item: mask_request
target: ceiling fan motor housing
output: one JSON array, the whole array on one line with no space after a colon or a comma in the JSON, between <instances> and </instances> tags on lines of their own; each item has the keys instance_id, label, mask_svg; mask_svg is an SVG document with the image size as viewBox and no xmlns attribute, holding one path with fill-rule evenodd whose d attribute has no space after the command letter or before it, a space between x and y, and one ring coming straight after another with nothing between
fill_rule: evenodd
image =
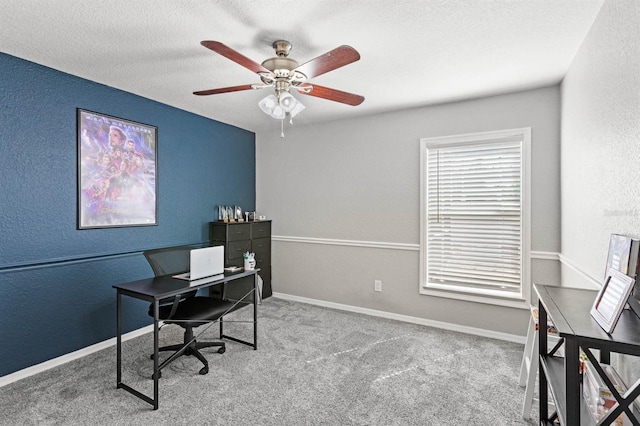
<instances>
[{"instance_id":1,"label":"ceiling fan motor housing","mask_svg":"<svg viewBox=\"0 0 640 426\"><path fill-rule=\"evenodd\" d=\"M280 82L280 90L288 90L289 86L293 85L295 86L306 80L306 76L302 73L298 71L294 71L299 65L299 63L293 59L286 56L288 54L290 47L290 43L283 41L276 41L273 45L276 50L277 57L273 57L263 61L261 65L265 68L271 71L273 75L269 76L261 74L261 78L265 84L274 84L273 76L275 76L275 81L276 83ZM280 43L286 43L286 49L280 46Z\"/></svg>"},{"instance_id":2,"label":"ceiling fan motor housing","mask_svg":"<svg viewBox=\"0 0 640 426\"><path fill-rule=\"evenodd\" d=\"M265 60L262 64L262 66L277 74L279 71L288 73L299 66L298 62L293 59L286 57L276 57Z\"/></svg>"}]
</instances>

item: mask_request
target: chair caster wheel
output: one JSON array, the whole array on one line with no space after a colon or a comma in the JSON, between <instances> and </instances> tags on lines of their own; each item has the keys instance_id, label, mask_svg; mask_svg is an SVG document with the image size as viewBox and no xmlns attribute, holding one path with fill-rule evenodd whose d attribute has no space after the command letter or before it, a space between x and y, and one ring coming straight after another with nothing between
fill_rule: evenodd
<instances>
[{"instance_id":1,"label":"chair caster wheel","mask_svg":"<svg viewBox=\"0 0 640 426\"><path fill-rule=\"evenodd\" d=\"M218 351L216 351L220 354L221 354L225 353L226 349L225 347L220 347Z\"/></svg>"},{"instance_id":2,"label":"chair caster wheel","mask_svg":"<svg viewBox=\"0 0 640 426\"><path fill-rule=\"evenodd\" d=\"M203 367L199 372L200 375L206 375L209 371L208 367Z\"/></svg>"},{"instance_id":3,"label":"chair caster wheel","mask_svg":"<svg viewBox=\"0 0 640 426\"><path fill-rule=\"evenodd\" d=\"M162 377L161 372L158 372L157 375L158 375L158 379L160 379ZM153 374L152 377L152 379L155 379L155 374Z\"/></svg>"},{"instance_id":4,"label":"chair caster wheel","mask_svg":"<svg viewBox=\"0 0 640 426\"><path fill-rule=\"evenodd\" d=\"M154 354L151 354L150 357L151 360L155 359L154 358Z\"/></svg>"}]
</instances>

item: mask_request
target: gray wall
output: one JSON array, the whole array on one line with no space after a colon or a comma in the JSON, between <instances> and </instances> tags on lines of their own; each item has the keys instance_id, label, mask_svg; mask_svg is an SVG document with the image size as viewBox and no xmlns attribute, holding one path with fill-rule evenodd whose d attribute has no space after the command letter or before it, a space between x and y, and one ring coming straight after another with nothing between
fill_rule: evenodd
<instances>
[{"instance_id":1,"label":"gray wall","mask_svg":"<svg viewBox=\"0 0 640 426\"><path fill-rule=\"evenodd\" d=\"M640 156L640 45L640 3L636 0L608 0L601 10L562 84L562 183L561 187L562 211L562 285L576 287L598 288L604 275L609 237L612 232L640 237L640 170L638 163ZM640 358L614 355L612 362L628 385L640 378Z\"/></svg>"},{"instance_id":2,"label":"gray wall","mask_svg":"<svg viewBox=\"0 0 640 426\"><path fill-rule=\"evenodd\" d=\"M532 234L531 249L538 258L532 261L533 281L557 284L559 280L557 253L560 248L560 198L559 185L560 91L556 86L498 96L382 114L306 127L286 126L284 139L280 138L279 124L272 129L259 132L256 137L256 203L258 211L273 220L273 292L331 302L516 335L525 335L528 318L526 310L419 295L419 138L524 127L532 127ZM374 279L383 280L383 293L373 292Z\"/></svg>"},{"instance_id":3,"label":"gray wall","mask_svg":"<svg viewBox=\"0 0 640 426\"><path fill-rule=\"evenodd\" d=\"M562 172L561 176L562 212L562 255L563 259L562 278L563 286L597 287L604 274L609 237L614 232L640 237L640 166L640 70L640 3L636 0L610 0L605 3L562 84Z\"/></svg>"}]
</instances>

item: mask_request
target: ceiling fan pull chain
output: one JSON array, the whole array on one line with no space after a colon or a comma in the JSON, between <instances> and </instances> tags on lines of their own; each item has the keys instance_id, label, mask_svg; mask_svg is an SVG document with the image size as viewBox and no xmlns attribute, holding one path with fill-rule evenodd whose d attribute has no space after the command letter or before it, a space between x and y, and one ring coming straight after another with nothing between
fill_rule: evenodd
<instances>
[{"instance_id":1,"label":"ceiling fan pull chain","mask_svg":"<svg viewBox=\"0 0 640 426\"><path fill-rule=\"evenodd\" d=\"M281 119L281 138L284 138L284 119L285 118Z\"/></svg>"}]
</instances>

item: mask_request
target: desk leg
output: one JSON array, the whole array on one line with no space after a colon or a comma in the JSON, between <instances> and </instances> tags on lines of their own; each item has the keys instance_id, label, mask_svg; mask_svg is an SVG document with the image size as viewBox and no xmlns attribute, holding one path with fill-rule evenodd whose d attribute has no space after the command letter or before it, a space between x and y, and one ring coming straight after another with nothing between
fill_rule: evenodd
<instances>
[{"instance_id":1,"label":"desk leg","mask_svg":"<svg viewBox=\"0 0 640 426\"><path fill-rule=\"evenodd\" d=\"M121 369L122 365L121 360L121 303L121 294L119 290L117 292L117 317L116 321L117 333L116 331L117 339L117 384L116 389L120 388L122 377Z\"/></svg>"},{"instance_id":2,"label":"desk leg","mask_svg":"<svg viewBox=\"0 0 640 426\"><path fill-rule=\"evenodd\" d=\"M257 350L257 310L258 290L258 273L254 274L254 290L253 307L254 339L254 350Z\"/></svg>"},{"instance_id":3,"label":"desk leg","mask_svg":"<svg viewBox=\"0 0 640 426\"><path fill-rule=\"evenodd\" d=\"M152 405L155 411L159 406L158 397L159 393L158 388L159 372L158 367L159 343L158 339L159 331L158 323L159 307L158 301L154 301L153 305L154 315L154 372L153 376L154 384L154 397L153 399L128 385L122 382L122 295L121 291L117 289L117 316L116 320L117 354L117 389L123 389Z\"/></svg>"},{"instance_id":4,"label":"desk leg","mask_svg":"<svg viewBox=\"0 0 640 426\"><path fill-rule=\"evenodd\" d=\"M567 410L566 412L567 426L580 425L580 402L581 398L580 385L579 356L579 346L576 339L565 337L565 369L566 391L566 398Z\"/></svg>"},{"instance_id":5,"label":"desk leg","mask_svg":"<svg viewBox=\"0 0 640 426\"><path fill-rule=\"evenodd\" d=\"M158 325L159 311L159 301L155 299L153 303L154 323L154 366L153 370L154 372L153 376L154 382L154 392L153 405L155 411L159 408L159 380L160 372L158 369L159 347L159 329Z\"/></svg>"}]
</instances>

